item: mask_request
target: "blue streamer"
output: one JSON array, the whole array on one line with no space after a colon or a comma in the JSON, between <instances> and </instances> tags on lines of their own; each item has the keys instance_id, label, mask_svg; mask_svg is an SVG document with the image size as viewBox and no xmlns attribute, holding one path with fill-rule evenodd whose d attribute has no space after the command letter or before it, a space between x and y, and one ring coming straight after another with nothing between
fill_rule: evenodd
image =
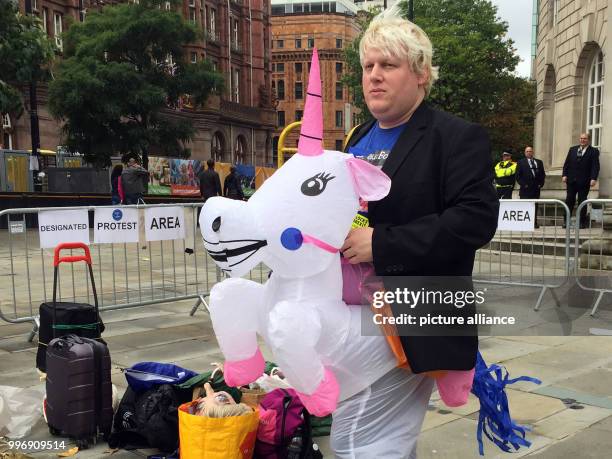
<instances>
[{"instance_id":1,"label":"blue streamer","mask_svg":"<svg viewBox=\"0 0 612 459\"><path fill-rule=\"evenodd\" d=\"M521 446L528 447L532 444L525 438L526 432L532 429L516 424L510 417L507 395L505 391L506 386L519 381L528 381L541 385L540 379L524 376L510 379L506 369L495 364L488 366L478 351L472 393L480 400L480 408L477 432L480 456L484 455L482 433L505 452L512 452L511 445L517 452Z\"/></svg>"}]
</instances>

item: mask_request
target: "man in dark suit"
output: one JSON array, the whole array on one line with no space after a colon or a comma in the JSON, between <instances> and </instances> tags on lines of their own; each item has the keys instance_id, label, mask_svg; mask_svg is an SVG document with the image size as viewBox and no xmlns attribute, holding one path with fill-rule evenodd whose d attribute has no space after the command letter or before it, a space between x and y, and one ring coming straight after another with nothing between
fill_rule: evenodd
<instances>
[{"instance_id":1,"label":"man in dark suit","mask_svg":"<svg viewBox=\"0 0 612 459\"><path fill-rule=\"evenodd\" d=\"M524 151L525 157L518 162L517 173L517 181L520 187L519 193L520 199L540 199L540 190L544 185L546 176L543 163L541 160L534 158L534 152L532 146L527 146Z\"/></svg>"},{"instance_id":2,"label":"man in dark suit","mask_svg":"<svg viewBox=\"0 0 612 459\"><path fill-rule=\"evenodd\" d=\"M222 192L220 180L218 173L214 169L215 163L213 159L207 159L207 170L200 173L199 176L200 188L201 196L204 202L211 197L218 196L222 196Z\"/></svg>"},{"instance_id":3,"label":"man in dark suit","mask_svg":"<svg viewBox=\"0 0 612 459\"><path fill-rule=\"evenodd\" d=\"M578 196L578 204L587 199L589 189L596 185L600 169L599 156L599 149L590 146L590 136L587 132L580 135L579 145L573 146L569 149L563 168L562 179L567 186L566 203L571 213L576 203L576 193ZM579 219L580 228L587 227L586 210L586 206L582 209Z\"/></svg>"},{"instance_id":4,"label":"man in dark suit","mask_svg":"<svg viewBox=\"0 0 612 459\"><path fill-rule=\"evenodd\" d=\"M437 69L431 65L432 48L430 41L421 29L406 20L382 19L371 22L360 43L360 58L363 71L362 84L366 104L375 119L357 128L347 143L347 151L378 165L392 180L390 192L383 200L368 203L369 227L352 229L341 250L350 263L373 262L376 274L385 277L385 287L389 292L395 286L401 287L406 275L417 282L425 276L443 276L467 279L469 290L476 250L489 242L496 231L499 203L493 184L493 169L489 137L483 128L431 107L424 101L437 77ZM332 447L337 457L350 457L347 445L368 457L407 457L414 453L420 424L416 418L426 412L428 395L419 396L431 382L422 373L434 370L468 370L474 367L478 345L475 327L462 327L467 336L449 336L445 327L430 336L399 336L411 372L403 374L419 388L405 401L396 398L399 391L387 386L388 394L384 394L373 386L370 395L358 396L340 404L334 422L349 421L338 417L351 413L351 423L358 424L360 400L382 398L376 406L367 406L368 417L377 418L378 405L412 413L404 423L392 424L381 419L381 432L368 432L378 449L372 451L358 445L369 440L353 432L348 440L344 432L332 432ZM417 310L422 314L435 311L428 305L421 304L411 311L398 309L391 305L394 315ZM401 430L412 430L414 442L403 436ZM454 303L444 312L457 315L458 309ZM476 311L473 305L462 308L466 315ZM385 430L396 429L394 436L384 437ZM393 379L390 371L380 382ZM384 446L395 449L396 453L389 452ZM396 414L387 416L392 421Z\"/></svg>"},{"instance_id":5,"label":"man in dark suit","mask_svg":"<svg viewBox=\"0 0 612 459\"><path fill-rule=\"evenodd\" d=\"M540 189L544 186L546 176L543 163L541 160L534 158L534 154L533 147L527 146L524 151L525 158L519 160L517 167L517 172L516 177L520 187L518 196L522 199L540 199ZM537 207L536 209L536 215L535 228L539 226L537 223Z\"/></svg>"}]
</instances>

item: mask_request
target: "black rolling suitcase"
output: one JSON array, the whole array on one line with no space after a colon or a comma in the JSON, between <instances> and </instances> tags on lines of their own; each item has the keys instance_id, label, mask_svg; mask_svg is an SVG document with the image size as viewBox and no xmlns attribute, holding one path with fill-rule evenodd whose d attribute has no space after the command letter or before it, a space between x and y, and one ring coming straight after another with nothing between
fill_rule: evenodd
<instances>
[{"instance_id":1,"label":"black rolling suitcase","mask_svg":"<svg viewBox=\"0 0 612 459\"><path fill-rule=\"evenodd\" d=\"M60 251L64 249L82 248L87 246L79 243L59 244L55 249L54 260L54 274L53 301L42 303L39 310L40 318L38 348L36 358L36 366L41 372L46 372L46 357L47 345L54 337L68 334L72 334L101 340L101 334L104 330L104 326L94 305L83 303L56 301L56 296L58 284L58 270L60 262L67 262L84 261L88 262L90 275L95 298L95 287L88 247L85 256L60 257Z\"/></svg>"},{"instance_id":2,"label":"black rolling suitcase","mask_svg":"<svg viewBox=\"0 0 612 459\"><path fill-rule=\"evenodd\" d=\"M112 405L111 363L108 347L98 340L72 334L51 340L47 347L46 358L46 391L45 412L50 432L54 435L72 436L81 450L95 443L100 433L106 442L111 430L113 414ZM91 264L91 259L88 247L83 244L65 244L55 249L55 266L62 262L86 261L91 278L96 318L98 315L98 304ZM66 248L84 248L85 256L59 258L59 249ZM56 323L54 313L53 324Z\"/></svg>"}]
</instances>

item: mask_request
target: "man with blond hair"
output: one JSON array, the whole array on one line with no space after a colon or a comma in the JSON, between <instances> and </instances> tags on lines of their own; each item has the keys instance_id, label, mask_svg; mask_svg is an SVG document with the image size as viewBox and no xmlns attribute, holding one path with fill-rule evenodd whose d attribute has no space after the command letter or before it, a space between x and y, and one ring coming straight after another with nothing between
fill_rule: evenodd
<instances>
[{"instance_id":1,"label":"man with blond hair","mask_svg":"<svg viewBox=\"0 0 612 459\"><path fill-rule=\"evenodd\" d=\"M378 165L392 180L390 194L380 201L369 203L363 213L369 220L369 226L352 230L342 248L343 255L352 264L372 262L377 275L383 276L386 290L421 287L430 280L445 276L444 290L471 290L471 277L476 250L489 242L496 230L499 203L494 189L490 145L487 133L483 128L431 107L425 100L438 76L438 69L432 66L432 44L422 29L399 16L396 6L375 17L360 42L360 58L363 71L362 84L366 104L375 119L357 128L347 143L347 151ZM475 365L478 343L476 327L468 326L427 329L397 327L401 347L393 346L395 356L406 358L407 364L392 370L366 390L342 402L335 414L330 443L337 457L362 457L407 458L416 456L416 443L433 385L430 372L441 370L471 370ZM394 316L406 313L416 316L425 315L439 307L442 315L473 315L475 306L390 304Z\"/></svg>"}]
</instances>

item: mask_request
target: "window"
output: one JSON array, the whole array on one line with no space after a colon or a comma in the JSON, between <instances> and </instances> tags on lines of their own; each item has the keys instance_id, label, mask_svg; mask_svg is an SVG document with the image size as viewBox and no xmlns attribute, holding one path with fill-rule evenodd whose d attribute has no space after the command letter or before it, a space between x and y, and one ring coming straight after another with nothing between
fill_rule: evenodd
<instances>
[{"instance_id":1,"label":"window","mask_svg":"<svg viewBox=\"0 0 612 459\"><path fill-rule=\"evenodd\" d=\"M296 110L295 113L295 121L300 121L302 120L303 112L302 110Z\"/></svg>"},{"instance_id":2,"label":"window","mask_svg":"<svg viewBox=\"0 0 612 459\"><path fill-rule=\"evenodd\" d=\"M335 114L335 126L341 128L343 125L342 118L343 112L341 111L336 111Z\"/></svg>"},{"instance_id":3,"label":"window","mask_svg":"<svg viewBox=\"0 0 612 459\"><path fill-rule=\"evenodd\" d=\"M238 69L234 69L233 76L233 85L232 83L233 89L233 101L237 103L241 102L240 101L240 72Z\"/></svg>"},{"instance_id":4,"label":"window","mask_svg":"<svg viewBox=\"0 0 612 459\"><path fill-rule=\"evenodd\" d=\"M37 0L31 0L32 11L35 12L39 11L38 7L38 3Z\"/></svg>"},{"instance_id":5,"label":"window","mask_svg":"<svg viewBox=\"0 0 612 459\"><path fill-rule=\"evenodd\" d=\"M341 49L343 46L343 40L340 38L336 38L336 47L337 49Z\"/></svg>"},{"instance_id":6,"label":"window","mask_svg":"<svg viewBox=\"0 0 612 459\"><path fill-rule=\"evenodd\" d=\"M313 38L308 38L308 48L314 48L315 44L315 39Z\"/></svg>"},{"instance_id":7,"label":"window","mask_svg":"<svg viewBox=\"0 0 612 459\"><path fill-rule=\"evenodd\" d=\"M245 157L247 148L246 145L246 139L241 135L237 137L236 141L234 154L235 158L235 164L245 164Z\"/></svg>"},{"instance_id":8,"label":"window","mask_svg":"<svg viewBox=\"0 0 612 459\"><path fill-rule=\"evenodd\" d=\"M303 67L301 62L297 63L295 63L295 73L299 75L301 75L303 71Z\"/></svg>"},{"instance_id":9,"label":"window","mask_svg":"<svg viewBox=\"0 0 612 459\"><path fill-rule=\"evenodd\" d=\"M11 122L10 117L7 113L2 116L2 141L1 143L3 148L9 149L13 148L12 140L12 136L10 132L11 126Z\"/></svg>"},{"instance_id":10,"label":"window","mask_svg":"<svg viewBox=\"0 0 612 459\"><path fill-rule=\"evenodd\" d=\"M277 63L276 66L276 71L282 73L285 71L284 64L285 63Z\"/></svg>"},{"instance_id":11,"label":"window","mask_svg":"<svg viewBox=\"0 0 612 459\"><path fill-rule=\"evenodd\" d=\"M277 40L277 48L284 48L284 40Z\"/></svg>"},{"instance_id":12,"label":"window","mask_svg":"<svg viewBox=\"0 0 612 459\"><path fill-rule=\"evenodd\" d=\"M293 7L293 13L300 13L304 12L304 5L302 4L294 4Z\"/></svg>"},{"instance_id":13,"label":"window","mask_svg":"<svg viewBox=\"0 0 612 459\"><path fill-rule=\"evenodd\" d=\"M284 80L278 80L277 85L277 99L280 100L284 100L285 98L285 89Z\"/></svg>"},{"instance_id":14,"label":"window","mask_svg":"<svg viewBox=\"0 0 612 459\"><path fill-rule=\"evenodd\" d=\"M191 63L197 63L197 53L192 51L190 54L191 58Z\"/></svg>"},{"instance_id":15,"label":"window","mask_svg":"<svg viewBox=\"0 0 612 459\"><path fill-rule=\"evenodd\" d=\"M63 28L62 25L62 15L59 13L54 13L54 31L55 43L57 47L61 50L63 50L63 44L61 36Z\"/></svg>"},{"instance_id":16,"label":"window","mask_svg":"<svg viewBox=\"0 0 612 459\"><path fill-rule=\"evenodd\" d=\"M591 144L595 147L599 148L601 144L603 121L603 96L605 69L603 58L603 53L600 51L593 61L590 67L588 89L588 101L587 124L586 129L591 138Z\"/></svg>"},{"instance_id":17,"label":"window","mask_svg":"<svg viewBox=\"0 0 612 459\"><path fill-rule=\"evenodd\" d=\"M232 20L233 28L233 32L232 30L233 36L232 35L233 38L234 46L237 48L239 44L239 22L236 18Z\"/></svg>"},{"instance_id":18,"label":"window","mask_svg":"<svg viewBox=\"0 0 612 459\"><path fill-rule=\"evenodd\" d=\"M342 151L343 145L343 140L341 139L336 139L335 142L335 150L338 151Z\"/></svg>"},{"instance_id":19,"label":"window","mask_svg":"<svg viewBox=\"0 0 612 459\"><path fill-rule=\"evenodd\" d=\"M336 62L335 69L336 67L336 74L342 74L343 68L343 63L341 62Z\"/></svg>"},{"instance_id":20,"label":"window","mask_svg":"<svg viewBox=\"0 0 612 459\"><path fill-rule=\"evenodd\" d=\"M209 25L208 25L211 38L215 39L216 37L216 10L212 8L210 9L209 20Z\"/></svg>"},{"instance_id":21,"label":"window","mask_svg":"<svg viewBox=\"0 0 612 459\"><path fill-rule=\"evenodd\" d=\"M224 154L224 142L221 133L216 132L212 138L211 153L212 159L218 162L222 162Z\"/></svg>"},{"instance_id":22,"label":"window","mask_svg":"<svg viewBox=\"0 0 612 459\"><path fill-rule=\"evenodd\" d=\"M303 83L299 82L296 82L295 85L295 99L302 99L303 97Z\"/></svg>"},{"instance_id":23,"label":"window","mask_svg":"<svg viewBox=\"0 0 612 459\"><path fill-rule=\"evenodd\" d=\"M343 87L342 83L338 82L336 83L335 94L335 99L338 100L343 100Z\"/></svg>"},{"instance_id":24,"label":"window","mask_svg":"<svg viewBox=\"0 0 612 459\"><path fill-rule=\"evenodd\" d=\"M195 24L197 22L196 15L195 0L190 0L189 3L189 21Z\"/></svg>"},{"instance_id":25,"label":"window","mask_svg":"<svg viewBox=\"0 0 612 459\"><path fill-rule=\"evenodd\" d=\"M42 15L42 27L45 32L48 32L48 27L47 23L48 19L48 8L44 7L43 6Z\"/></svg>"},{"instance_id":26,"label":"window","mask_svg":"<svg viewBox=\"0 0 612 459\"><path fill-rule=\"evenodd\" d=\"M556 25L558 21L559 11L559 1L561 0L552 0L553 2L553 25Z\"/></svg>"},{"instance_id":27,"label":"window","mask_svg":"<svg viewBox=\"0 0 612 459\"><path fill-rule=\"evenodd\" d=\"M278 127L284 127L285 125L285 112L283 111L278 111L277 114L277 123Z\"/></svg>"},{"instance_id":28,"label":"window","mask_svg":"<svg viewBox=\"0 0 612 459\"><path fill-rule=\"evenodd\" d=\"M171 9L171 3L168 1L166 1L165 4L165 9L166 11L170 11Z\"/></svg>"},{"instance_id":29,"label":"window","mask_svg":"<svg viewBox=\"0 0 612 459\"><path fill-rule=\"evenodd\" d=\"M211 60L211 63L214 71L218 71L218 64L217 60Z\"/></svg>"},{"instance_id":30,"label":"window","mask_svg":"<svg viewBox=\"0 0 612 459\"><path fill-rule=\"evenodd\" d=\"M300 49L302 46L302 40L300 39L295 39L295 47L296 49Z\"/></svg>"}]
</instances>

